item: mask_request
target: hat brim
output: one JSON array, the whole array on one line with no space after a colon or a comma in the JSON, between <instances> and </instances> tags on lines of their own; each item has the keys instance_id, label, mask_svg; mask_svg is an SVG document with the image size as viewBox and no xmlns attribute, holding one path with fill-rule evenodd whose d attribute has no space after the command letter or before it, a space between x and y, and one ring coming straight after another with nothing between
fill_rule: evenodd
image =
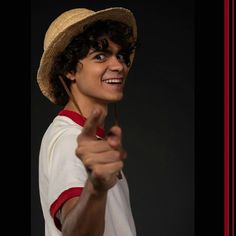
<instances>
[{"instance_id":1,"label":"hat brim","mask_svg":"<svg viewBox=\"0 0 236 236\"><path fill-rule=\"evenodd\" d=\"M61 32L55 37L47 48L43 53L40 62L39 68L37 74L37 81L42 92L51 102L56 103L53 93L53 89L51 86L49 78L49 74L51 70L54 60L58 53L62 52L65 48L75 36L82 32L85 25L92 23L98 20L113 20L121 22L126 24L130 26L133 30L134 38L137 39L137 29L135 17L133 16L132 12L125 8L119 7L114 7L94 12L90 15L72 24ZM133 57L132 56L131 61L132 64Z\"/></svg>"}]
</instances>

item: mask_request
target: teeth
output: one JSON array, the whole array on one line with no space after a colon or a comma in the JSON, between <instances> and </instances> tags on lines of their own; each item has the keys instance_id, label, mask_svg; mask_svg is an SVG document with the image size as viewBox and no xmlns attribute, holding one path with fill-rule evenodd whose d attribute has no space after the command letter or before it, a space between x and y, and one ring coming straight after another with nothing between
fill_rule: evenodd
<instances>
[{"instance_id":1,"label":"teeth","mask_svg":"<svg viewBox=\"0 0 236 236\"><path fill-rule=\"evenodd\" d=\"M122 80L118 79L108 79L110 80L105 80L104 82L109 84L112 83L122 83Z\"/></svg>"}]
</instances>

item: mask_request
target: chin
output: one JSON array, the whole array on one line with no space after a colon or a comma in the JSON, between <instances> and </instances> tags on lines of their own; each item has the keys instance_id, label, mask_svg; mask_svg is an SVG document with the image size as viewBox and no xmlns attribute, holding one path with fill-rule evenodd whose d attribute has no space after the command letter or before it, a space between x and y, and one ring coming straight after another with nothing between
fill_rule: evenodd
<instances>
[{"instance_id":1,"label":"chin","mask_svg":"<svg viewBox=\"0 0 236 236\"><path fill-rule=\"evenodd\" d=\"M109 99L103 100L106 104L114 103L118 102L122 100L123 96L118 97L114 98L114 97Z\"/></svg>"},{"instance_id":2,"label":"chin","mask_svg":"<svg viewBox=\"0 0 236 236\"><path fill-rule=\"evenodd\" d=\"M118 102L122 100L123 98L123 93L117 96L110 100L112 100L112 102Z\"/></svg>"}]
</instances>

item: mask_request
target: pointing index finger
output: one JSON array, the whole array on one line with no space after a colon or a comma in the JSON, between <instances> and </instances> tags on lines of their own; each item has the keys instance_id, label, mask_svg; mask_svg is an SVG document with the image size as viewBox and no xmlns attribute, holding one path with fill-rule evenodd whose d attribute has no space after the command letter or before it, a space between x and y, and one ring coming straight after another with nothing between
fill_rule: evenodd
<instances>
[{"instance_id":1,"label":"pointing index finger","mask_svg":"<svg viewBox=\"0 0 236 236\"><path fill-rule=\"evenodd\" d=\"M91 114L86 121L81 133L82 136L85 137L94 137L96 136L96 132L99 122L101 115L102 115L101 111L102 110L94 109Z\"/></svg>"}]
</instances>

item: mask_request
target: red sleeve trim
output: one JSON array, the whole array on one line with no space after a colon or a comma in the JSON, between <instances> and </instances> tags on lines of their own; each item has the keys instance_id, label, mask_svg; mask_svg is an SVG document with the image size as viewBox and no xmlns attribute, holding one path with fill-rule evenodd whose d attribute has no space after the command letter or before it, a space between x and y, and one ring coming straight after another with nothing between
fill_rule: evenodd
<instances>
[{"instance_id":1,"label":"red sleeve trim","mask_svg":"<svg viewBox=\"0 0 236 236\"><path fill-rule=\"evenodd\" d=\"M50 208L50 213L54 220L54 222L56 226L60 231L61 229L61 223L57 218L56 216L57 212L66 201L74 197L76 197L80 196L83 190L83 187L75 187L68 189L61 193L59 197L53 202Z\"/></svg>"}]
</instances>

